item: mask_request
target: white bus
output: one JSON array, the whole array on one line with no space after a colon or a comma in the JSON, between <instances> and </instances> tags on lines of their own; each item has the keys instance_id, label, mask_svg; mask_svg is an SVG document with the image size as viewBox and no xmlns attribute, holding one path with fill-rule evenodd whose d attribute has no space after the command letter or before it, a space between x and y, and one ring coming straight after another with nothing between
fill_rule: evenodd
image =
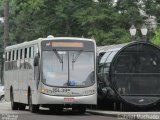
<instances>
[{"instance_id":1,"label":"white bus","mask_svg":"<svg viewBox=\"0 0 160 120\"><path fill-rule=\"evenodd\" d=\"M11 101L12 110L24 110L28 104L31 112L38 112L39 107L47 107L52 110L59 111L63 110L63 108L71 108L80 112L84 113L87 105L97 105L97 93L96 70L96 44L94 40L90 39L69 37L57 37L49 36L46 38L40 38L36 40L6 47L5 52L5 68L4 72L5 92L5 96L7 101Z\"/></svg>"}]
</instances>

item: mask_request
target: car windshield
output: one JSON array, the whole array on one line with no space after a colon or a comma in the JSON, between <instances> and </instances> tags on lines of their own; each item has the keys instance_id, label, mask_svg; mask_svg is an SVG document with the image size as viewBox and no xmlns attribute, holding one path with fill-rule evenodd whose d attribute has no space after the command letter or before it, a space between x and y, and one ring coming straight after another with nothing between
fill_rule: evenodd
<instances>
[{"instance_id":1,"label":"car windshield","mask_svg":"<svg viewBox=\"0 0 160 120\"><path fill-rule=\"evenodd\" d=\"M58 51L55 50L51 51L44 51L42 52L43 70L43 82L46 84L53 86L61 86L79 87L83 87L93 85L95 81L94 78L95 80L94 71L95 73L94 62L94 52L73 51Z\"/></svg>"}]
</instances>

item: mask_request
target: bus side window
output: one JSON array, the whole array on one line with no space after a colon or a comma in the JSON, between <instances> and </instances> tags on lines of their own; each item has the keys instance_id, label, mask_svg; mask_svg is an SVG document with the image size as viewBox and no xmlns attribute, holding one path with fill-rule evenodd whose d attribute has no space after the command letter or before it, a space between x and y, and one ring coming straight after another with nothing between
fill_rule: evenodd
<instances>
[{"instance_id":1,"label":"bus side window","mask_svg":"<svg viewBox=\"0 0 160 120\"><path fill-rule=\"evenodd\" d=\"M14 61L15 51L14 49L12 52L12 61Z\"/></svg>"},{"instance_id":2,"label":"bus side window","mask_svg":"<svg viewBox=\"0 0 160 120\"><path fill-rule=\"evenodd\" d=\"M5 55L5 62L6 60L5 65L5 71L9 70L8 69L8 61L7 63L8 59L8 52L6 52Z\"/></svg>"},{"instance_id":3,"label":"bus side window","mask_svg":"<svg viewBox=\"0 0 160 120\"><path fill-rule=\"evenodd\" d=\"M5 71L8 71L8 61L7 63L8 59L8 52L6 52L5 55L5 62L6 60L5 67Z\"/></svg>"},{"instance_id":4,"label":"bus side window","mask_svg":"<svg viewBox=\"0 0 160 120\"><path fill-rule=\"evenodd\" d=\"M16 50L13 50L12 57L13 62L12 63L12 69L15 70L17 69L16 56Z\"/></svg>"},{"instance_id":5,"label":"bus side window","mask_svg":"<svg viewBox=\"0 0 160 120\"><path fill-rule=\"evenodd\" d=\"M31 58L31 47L29 47L29 57L27 58Z\"/></svg>"},{"instance_id":6,"label":"bus side window","mask_svg":"<svg viewBox=\"0 0 160 120\"><path fill-rule=\"evenodd\" d=\"M20 59L23 59L23 49L20 49Z\"/></svg>"},{"instance_id":7,"label":"bus side window","mask_svg":"<svg viewBox=\"0 0 160 120\"><path fill-rule=\"evenodd\" d=\"M33 47L31 47L31 58L35 57L33 55L34 50L33 52Z\"/></svg>"},{"instance_id":8,"label":"bus side window","mask_svg":"<svg viewBox=\"0 0 160 120\"><path fill-rule=\"evenodd\" d=\"M19 56L18 52L19 54L18 50L17 48L16 53L16 60L20 59L17 57Z\"/></svg>"},{"instance_id":9,"label":"bus side window","mask_svg":"<svg viewBox=\"0 0 160 120\"><path fill-rule=\"evenodd\" d=\"M38 46L36 45L34 45L34 50L33 54L34 52L33 57L35 57L38 52Z\"/></svg>"},{"instance_id":10,"label":"bus side window","mask_svg":"<svg viewBox=\"0 0 160 120\"><path fill-rule=\"evenodd\" d=\"M17 50L15 50L14 55L14 59L16 62L16 54Z\"/></svg>"},{"instance_id":11,"label":"bus side window","mask_svg":"<svg viewBox=\"0 0 160 120\"><path fill-rule=\"evenodd\" d=\"M9 51L8 61L11 61L11 51Z\"/></svg>"},{"instance_id":12,"label":"bus side window","mask_svg":"<svg viewBox=\"0 0 160 120\"><path fill-rule=\"evenodd\" d=\"M27 48L25 48L24 54L24 58L27 58Z\"/></svg>"},{"instance_id":13,"label":"bus side window","mask_svg":"<svg viewBox=\"0 0 160 120\"><path fill-rule=\"evenodd\" d=\"M11 62L8 62L8 70L11 70L12 69ZM12 57L11 56L11 51L9 51L9 56L8 61L11 61Z\"/></svg>"},{"instance_id":14,"label":"bus side window","mask_svg":"<svg viewBox=\"0 0 160 120\"><path fill-rule=\"evenodd\" d=\"M27 58L29 58L29 46L27 49Z\"/></svg>"},{"instance_id":15,"label":"bus side window","mask_svg":"<svg viewBox=\"0 0 160 120\"><path fill-rule=\"evenodd\" d=\"M5 56L5 61L7 61L8 60L8 56L6 55L8 55L6 51Z\"/></svg>"}]
</instances>

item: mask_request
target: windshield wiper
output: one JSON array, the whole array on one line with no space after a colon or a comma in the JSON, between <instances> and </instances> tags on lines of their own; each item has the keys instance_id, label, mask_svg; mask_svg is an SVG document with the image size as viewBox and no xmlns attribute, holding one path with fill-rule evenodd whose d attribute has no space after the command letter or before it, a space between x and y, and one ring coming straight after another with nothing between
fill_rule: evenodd
<instances>
[{"instance_id":1,"label":"windshield wiper","mask_svg":"<svg viewBox=\"0 0 160 120\"><path fill-rule=\"evenodd\" d=\"M82 52L83 51L79 51L77 55L74 57L74 53L73 56L72 63L76 62L76 61L79 57Z\"/></svg>"},{"instance_id":2,"label":"windshield wiper","mask_svg":"<svg viewBox=\"0 0 160 120\"><path fill-rule=\"evenodd\" d=\"M54 52L60 63L62 63L62 71L63 69L63 55L61 59L61 57L58 53L56 49L53 49Z\"/></svg>"},{"instance_id":3,"label":"windshield wiper","mask_svg":"<svg viewBox=\"0 0 160 120\"><path fill-rule=\"evenodd\" d=\"M74 54L73 53L72 64L72 69L74 69L74 64L77 60L81 54L82 52L83 51L79 51L74 58Z\"/></svg>"}]
</instances>

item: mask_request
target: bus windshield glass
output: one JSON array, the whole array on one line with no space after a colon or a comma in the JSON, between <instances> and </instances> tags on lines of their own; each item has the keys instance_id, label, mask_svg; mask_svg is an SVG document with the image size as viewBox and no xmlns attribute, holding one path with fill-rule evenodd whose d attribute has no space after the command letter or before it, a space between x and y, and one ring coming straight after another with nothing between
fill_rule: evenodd
<instances>
[{"instance_id":1,"label":"bus windshield glass","mask_svg":"<svg viewBox=\"0 0 160 120\"><path fill-rule=\"evenodd\" d=\"M52 51L42 51L42 57L43 65L42 69L43 73L43 82L48 85L52 86L65 87L81 87L90 86L94 84L95 82L95 78L94 74L95 70L94 65L94 52L88 52L80 50L75 51L61 50L57 50L53 49Z\"/></svg>"}]
</instances>

